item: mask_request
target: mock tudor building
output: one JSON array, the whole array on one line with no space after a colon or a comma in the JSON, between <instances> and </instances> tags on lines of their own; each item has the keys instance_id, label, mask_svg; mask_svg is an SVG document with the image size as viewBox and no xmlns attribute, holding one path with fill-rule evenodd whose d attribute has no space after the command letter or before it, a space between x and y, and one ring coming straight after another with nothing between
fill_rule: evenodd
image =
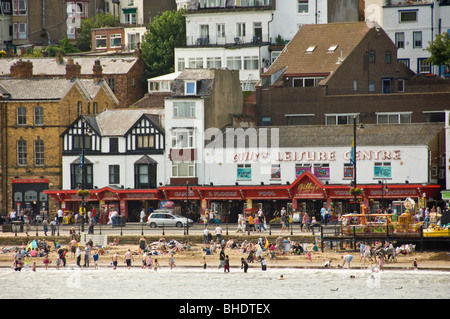
<instances>
[{"instance_id":1,"label":"mock tudor building","mask_svg":"<svg viewBox=\"0 0 450 319\"><path fill-rule=\"evenodd\" d=\"M94 207L106 215L112 209L116 209L126 216L137 214L143 206L155 208L160 198L157 186L164 181L165 167L166 163L164 158L165 142L165 133L160 121L161 115L157 110L140 108L132 109L122 109L106 110L95 116L80 116L60 135L63 144L62 155L62 172L63 180L62 187L46 191L51 197L54 202L65 210L78 211L81 201L76 191L83 188L89 190L90 194L85 199L88 211ZM84 135L85 141L84 147L80 142Z\"/></svg>"},{"instance_id":2,"label":"mock tudor building","mask_svg":"<svg viewBox=\"0 0 450 319\"><path fill-rule=\"evenodd\" d=\"M397 47L381 27L361 22L353 23L334 23L318 25L304 25L276 60L264 74L257 88L257 113L260 125L299 125L324 124L328 125L351 124L353 116L357 115L357 120L364 123L403 123L444 121L444 110L450 106L450 82L444 79L416 75L402 63L397 61Z\"/></svg>"}]
</instances>

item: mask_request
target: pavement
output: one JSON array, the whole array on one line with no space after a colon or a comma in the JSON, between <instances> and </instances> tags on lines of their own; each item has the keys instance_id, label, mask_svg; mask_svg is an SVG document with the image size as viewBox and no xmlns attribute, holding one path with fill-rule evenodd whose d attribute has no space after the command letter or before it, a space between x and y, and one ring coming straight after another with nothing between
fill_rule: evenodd
<instances>
[{"instance_id":1,"label":"pavement","mask_svg":"<svg viewBox=\"0 0 450 319\"><path fill-rule=\"evenodd\" d=\"M168 227L150 228L146 223L132 222L127 222L123 227L111 227L111 225L97 224L94 228L94 234L98 235L117 236L183 236L187 235L194 236L203 236L205 225L196 223L188 229L184 228ZM237 232L238 228L237 223L219 223L221 224L210 224L207 228L215 239L215 229L217 225L221 227L223 236L259 236L263 237L268 236L276 236L280 235L287 236L309 236L313 234L311 231L302 231L299 224L295 224L287 230L283 230L279 227L268 228L267 230L260 233L256 231L249 232ZM77 233L88 232L88 226L84 225L84 231L80 224L72 224L68 225L58 225L54 236L68 236L71 229L74 228ZM0 237L28 237L24 230L15 232L13 228L12 231L4 231L0 232ZM44 236L43 225L31 226L28 236ZM51 236L51 227L49 226L48 235ZM320 230L316 230L315 234L320 236Z\"/></svg>"}]
</instances>

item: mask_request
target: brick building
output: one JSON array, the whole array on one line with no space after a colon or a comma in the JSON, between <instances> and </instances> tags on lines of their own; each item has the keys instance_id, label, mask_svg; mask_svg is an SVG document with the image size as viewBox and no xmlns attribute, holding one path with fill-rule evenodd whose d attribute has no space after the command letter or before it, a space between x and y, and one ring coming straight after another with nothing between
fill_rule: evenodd
<instances>
[{"instance_id":1,"label":"brick building","mask_svg":"<svg viewBox=\"0 0 450 319\"><path fill-rule=\"evenodd\" d=\"M43 191L47 189L57 189L62 186L61 165L61 158L62 142L60 138L61 133L81 114L94 114L108 108L114 108L118 102L108 85L103 81L58 78L54 79L42 78L27 78L32 71L30 62L20 60L10 72L20 78L0 78L1 108L1 186L0 215L6 215L11 209L32 211L34 212L47 211L54 215L57 208L55 203L50 202Z\"/></svg>"},{"instance_id":2,"label":"brick building","mask_svg":"<svg viewBox=\"0 0 450 319\"><path fill-rule=\"evenodd\" d=\"M397 47L383 30L376 25L370 26L363 22L336 23L317 25L304 25L277 59L263 75L257 89L257 113L260 125L321 125L352 124L355 115L360 122L372 123L444 122L444 110L450 106L450 82L444 79L428 77L424 75L416 75L403 64L397 61Z\"/></svg>"},{"instance_id":3,"label":"brick building","mask_svg":"<svg viewBox=\"0 0 450 319\"><path fill-rule=\"evenodd\" d=\"M16 58L0 59L0 76L8 76L26 78L69 78L76 77L82 79L104 79L114 93L118 100L121 107L127 107L142 98L146 91L146 83L144 79L145 69L145 65L143 61L140 57L140 50L136 48L134 55L108 56L76 56L64 57L58 54L55 58L31 58L24 61Z\"/></svg>"}]
</instances>

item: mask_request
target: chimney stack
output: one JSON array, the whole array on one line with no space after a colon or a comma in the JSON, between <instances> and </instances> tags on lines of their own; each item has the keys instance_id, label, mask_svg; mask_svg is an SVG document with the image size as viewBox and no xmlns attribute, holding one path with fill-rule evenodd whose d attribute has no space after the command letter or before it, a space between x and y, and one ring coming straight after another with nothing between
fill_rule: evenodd
<instances>
[{"instance_id":1,"label":"chimney stack","mask_svg":"<svg viewBox=\"0 0 450 319\"><path fill-rule=\"evenodd\" d=\"M28 61L22 61L22 59L18 59L20 60L10 67L10 73L11 77L18 78L32 78L33 76L33 66L32 62Z\"/></svg>"},{"instance_id":2,"label":"chimney stack","mask_svg":"<svg viewBox=\"0 0 450 319\"><path fill-rule=\"evenodd\" d=\"M102 67L100 63L100 60L95 60L95 62L93 68L93 78L94 82L100 82L98 81L102 80L103 75L102 72Z\"/></svg>"},{"instance_id":3,"label":"chimney stack","mask_svg":"<svg viewBox=\"0 0 450 319\"><path fill-rule=\"evenodd\" d=\"M68 80L70 80L74 78L79 78L81 74L81 66L77 63L75 64L73 58L69 58L66 65L66 71L65 78Z\"/></svg>"}]
</instances>

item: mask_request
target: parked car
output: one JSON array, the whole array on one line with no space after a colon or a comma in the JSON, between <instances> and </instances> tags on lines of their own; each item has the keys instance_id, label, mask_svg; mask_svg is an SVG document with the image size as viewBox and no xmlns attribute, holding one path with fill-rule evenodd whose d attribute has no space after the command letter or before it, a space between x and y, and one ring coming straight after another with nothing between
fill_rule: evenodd
<instances>
[{"instance_id":1,"label":"parked car","mask_svg":"<svg viewBox=\"0 0 450 319\"><path fill-rule=\"evenodd\" d=\"M150 214L147 220L147 223L151 228L162 227L162 226L167 227L175 226L180 228L182 227L186 227L186 224L191 227L193 224L193 220L187 218L176 214L172 211L168 210L156 210Z\"/></svg>"}]
</instances>

